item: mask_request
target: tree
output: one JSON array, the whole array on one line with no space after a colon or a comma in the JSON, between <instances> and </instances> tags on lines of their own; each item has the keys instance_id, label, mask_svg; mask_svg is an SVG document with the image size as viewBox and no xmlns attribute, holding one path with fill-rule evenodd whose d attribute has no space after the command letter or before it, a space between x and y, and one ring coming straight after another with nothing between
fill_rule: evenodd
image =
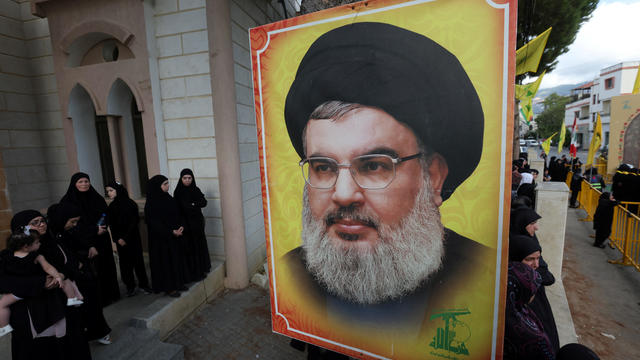
<instances>
[{"instance_id":1,"label":"tree","mask_svg":"<svg viewBox=\"0 0 640 360\"><path fill-rule=\"evenodd\" d=\"M571 101L571 97L567 96L561 96L556 93L552 93L551 95L547 96L543 103L544 105L544 109L541 114L537 116L535 120L538 126L537 130L539 138L545 139L557 132L559 134L552 140L557 143L561 127L564 123L565 113L565 105Z\"/></svg>"},{"instance_id":2,"label":"tree","mask_svg":"<svg viewBox=\"0 0 640 360\"><path fill-rule=\"evenodd\" d=\"M572 44L581 25L588 20L600 0L519 0L518 5L517 48L521 47L533 38L543 32L550 27L553 27L539 65L538 70L535 74L528 74L532 76L538 76L544 71L551 72L557 64L557 57L569 50L569 45ZM524 75L518 77L519 82L523 79Z\"/></svg>"}]
</instances>

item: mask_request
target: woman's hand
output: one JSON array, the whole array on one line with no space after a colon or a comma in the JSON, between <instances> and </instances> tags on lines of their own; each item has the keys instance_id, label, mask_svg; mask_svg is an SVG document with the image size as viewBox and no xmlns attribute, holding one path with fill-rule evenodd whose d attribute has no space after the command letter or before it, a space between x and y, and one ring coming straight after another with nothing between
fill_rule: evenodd
<instances>
[{"instance_id":1,"label":"woman's hand","mask_svg":"<svg viewBox=\"0 0 640 360\"><path fill-rule=\"evenodd\" d=\"M106 226L98 226L98 233L96 234L100 235L104 234L107 231Z\"/></svg>"},{"instance_id":2,"label":"woman's hand","mask_svg":"<svg viewBox=\"0 0 640 360\"><path fill-rule=\"evenodd\" d=\"M184 228L182 226L178 228L179 229L173 230L174 237L175 236L177 237L182 236Z\"/></svg>"},{"instance_id":3,"label":"woman's hand","mask_svg":"<svg viewBox=\"0 0 640 360\"><path fill-rule=\"evenodd\" d=\"M88 253L88 258L90 259L98 255L99 254L96 248L94 247L90 247Z\"/></svg>"},{"instance_id":4,"label":"woman's hand","mask_svg":"<svg viewBox=\"0 0 640 360\"><path fill-rule=\"evenodd\" d=\"M49 275L47 275L45 283L45 288L48 289L52 289L58 287L58 283L55 278Z\"/></svg>"},{"instance_id":5,"label":"woman's hand","mask_svg":"<svg viewBox=\"0 0 640 360\"><path fill-rule=\"evenodd\" d=\"M125 246L126 244L126 242L122 239L118 239L117 242L120 246Z\"/></svg>"}]
</instances>

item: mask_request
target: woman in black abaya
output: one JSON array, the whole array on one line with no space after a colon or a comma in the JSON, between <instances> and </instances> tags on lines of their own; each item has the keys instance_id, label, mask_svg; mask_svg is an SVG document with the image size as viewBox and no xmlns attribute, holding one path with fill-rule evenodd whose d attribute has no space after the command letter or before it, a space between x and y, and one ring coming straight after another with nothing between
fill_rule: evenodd
<instances>
[{"instance_id":1,"label":"woman in black abaya","mask_svg":"<svg viewBox=\"0 0 640 360\"><path fill-rule=\"evenodd\" d=\"M184 274L185 261L182 242L184 228L181 223L178 206L174 198L168 193L169 187L168 179L162 175L157 175L148 180L147 191L147 198L145 206L145 217L148 227L149 249L149 256L152 285L152 289L156 292L164 292L168 295L174 297L180 296L180 290L186 290Z\"/></svg>"},{"instance_id":2,"label":"woman in black abaya","mask_svg":"<svg viewBox=\"0 0 640 360\"><path fill-rule=\"evenodd\" d=\"M142 246L140 234L138 227L139 219L138 206L134 201L129 198L128 192L125 187L115 181L111 181L106 187L107 194L113 201L109 204L107 212L109 220L109 227L114 240L117 246L119 257L121 277L127 288L127 296L131 296L135 295L136 285L134 278L134 271L137 278L139 287L145 292L149 292L149 285L142 252Z\"/></svg>"},{"instance_id":3,"label":"woman in black abaya","mask_svg":"<svg viewBox=\"0 0 640 360\"><path fill-rule=\"evenodd\" d=\"M72 176L67 192L60 201L61 204L70 203L80 208L82 213L78 228L79 234L87 253L80 254L79 261L84 262L85 258L90 259L89 264L95 269L99 283L101 302L103 307L117 301L120 297L116 268L113 256L112 243L106 228L106 223L99 225L101 218L106 217L107 207L105 199L91 186L89 176L81 171Z\"/></svg>"},{"instance_id":4,"label":"woman in black abaya","mask_svg":"<svg viewBox=\"0 0 640 360\"><path fill-rule=\"evenodd\" d=\"M205 232L205 224L203 215L201 209L208 205L204 195L196 185L195 177L191 169L182 169L180 176L180 180L174 192L174 197L178 204L183 221L184 227L183 237L184 241L185 256L187 268L187 281L197 281L203 279L210 270L211 265Z\"/></svg>"}]
</instances>

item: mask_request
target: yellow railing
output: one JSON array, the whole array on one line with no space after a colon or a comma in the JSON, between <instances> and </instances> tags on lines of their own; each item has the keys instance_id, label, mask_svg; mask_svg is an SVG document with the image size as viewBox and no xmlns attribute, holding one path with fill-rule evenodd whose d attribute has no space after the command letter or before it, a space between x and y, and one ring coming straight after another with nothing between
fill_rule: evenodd
<instances>
[{"instance_id":1,"label":"yellow railing","mask_svg":"<svg viewBox=\"0 0 640 360\"><path fill-rule=\"evenodd\" d=\"M634 266L640 272L640 217L631 213L619 204L614 210L614 214L612 226L612 232L610 238L610 246L619 250L622 254L622 258L618 260L609 260L610 263L630 266Z\"/></svg>"},{"instance_id":2,"label":"yellow railing","mask_svg":"<svg viewBox=\"0 0 640 360\"><path fill-rule=\"evenodd\" d=\"M635 205L640 207L640 202L623 202L614 208L614 215L612 225L612 232L610 236L610 243L611 248L617 248L622 254L622 258L618 260L609 260L610 263L630 266L634 266L640 272L640 217L626 209L631 205ZM584 179L581 183L581 190L578 195L579 206L586 211L587 216L579 221L593 221L598 202L601 192L593 187ZM569 173L567 180L568 186L573 174Z\"/></svg>"}]
</instances>

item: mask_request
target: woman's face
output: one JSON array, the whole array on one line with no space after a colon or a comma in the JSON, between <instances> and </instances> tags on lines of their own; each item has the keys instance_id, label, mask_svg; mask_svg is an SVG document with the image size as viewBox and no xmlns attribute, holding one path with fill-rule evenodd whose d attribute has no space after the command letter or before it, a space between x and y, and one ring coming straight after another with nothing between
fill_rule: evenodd
<instances>
[{"instance_id":1,"label":"woman's face","mask_svg":"<svg viewBox=\"0 0 640 360\"><path fill-rule=\"evenodd\" d=\"M182 176L181 180L183 185L187 187L188 187L192 184L193 180L193 178L191 175L187 174L186 174Z\"/></svg>"},{"instance_id":2,"label":"woman's face","mask_svg":"<svg viewBox=\"0 0 640 360\"><path fill-rule=\"evenodd\" d=\"M46 233L47 229L47 224L45 220L42 216L38 216L30 221L28 224L30 228L36 230L40 235L44 235Z\"/></svg>"},{"instance_id":3,"label":"woman's face","mask_svg":"<svg viewBox=\"0 0 640 360\"><path fill-rule=\"evenodd\" d=\"M105 187L107 195L111 200L114 200L117 195L117 191L113 188L108 186Z\"/></svg>"},{"instance_id":4,"label":"woman's face","mask_svg":"<svg viewBox=\"0 0 640 360\"><path fill-rule=\"evenodd\" d=\"M532 236L533 236L538 229L539 229L537 221L534 221L526 226L525 228L529 235Z\"/></svg>"},{"instance_id":5,"label":"woman's face","mask_svg":"<svg viewBox=\"0 0 640 360\"><path fill-rule=\"evenodd\" d=\"M80 216L76 217L75 217L68 219L66 223L65 222L64 230L69 230L77 226L79 219L80 221Z\"/></svg>"},{"instance_id":6,"label":"woman's face","mask_svg":"<svg viewBox=\"0 0 640 360\"><path fill-rule=\"evenodd\" d=\"M85 192L89 190L91 184L88 178L80 178L75 184L76 187L78 191L83 192Z\"/></svg>"},{"instance_id":7,"label":"woman's face","mask_svg":"<svg viewBox=\"0 0 640 360\"><path fill-rule=\"evenodd\" d=\"M168 180L166 180L161 184L161 188L163 192L168 192L169 190L169 184Z\"/></svg>"}]
</instances>

